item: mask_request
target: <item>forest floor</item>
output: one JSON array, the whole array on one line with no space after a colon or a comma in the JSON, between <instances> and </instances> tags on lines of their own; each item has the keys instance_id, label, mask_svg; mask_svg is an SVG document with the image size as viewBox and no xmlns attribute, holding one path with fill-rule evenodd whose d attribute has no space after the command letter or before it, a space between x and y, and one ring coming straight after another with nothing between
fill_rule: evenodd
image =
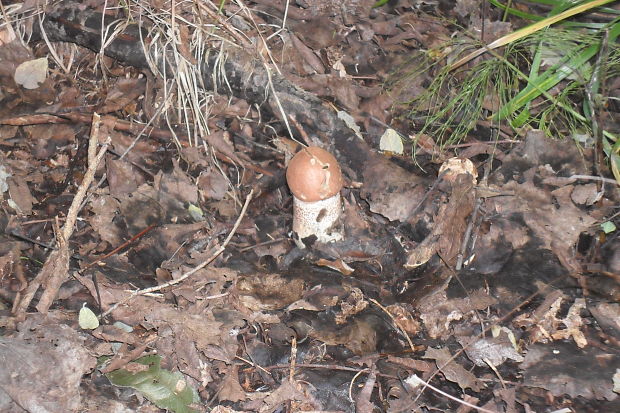
<instances>
[{"instance_id":1,"label":"forest floor","mask_svg":"<svg viewBox=\"0 0 620 413\"><path fill-rule=\"evenodd\" d=\"M0 412L156 412L301 412L620 412L620 230L620 192L608 167L596 168L595 144L575 144L569 133L552 140L545 131L489 121L497 96L486 96L478 118L461 142L450 142L422 128L430 107L411 109L446 64L448 41L476 39L486 44L526 24L478 1L390 1L378 8L368 0L310 1L251 0L166 2L155 0L123 1L86 0L46 4L3 2L0 29ZM335 155L344 177L339 241L322 243L311 237L293 241L293 199L284 176L289 160L305 146L320 146ZM618 96L619 81L608 79L608 94ZM448 97L457 92L458 82L440 91ZM618 103L610 103L608 120L617 116ZM438 64L418 65L432 55ZM611 120L605 130L619 129Z\"/></svg>"}]
</instances>

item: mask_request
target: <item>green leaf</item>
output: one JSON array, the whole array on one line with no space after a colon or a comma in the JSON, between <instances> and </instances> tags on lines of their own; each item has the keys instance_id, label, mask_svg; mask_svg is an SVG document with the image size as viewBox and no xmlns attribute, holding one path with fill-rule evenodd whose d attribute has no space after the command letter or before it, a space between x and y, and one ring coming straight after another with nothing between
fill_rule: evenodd
<instances>
[{"instance_id":1,"label":"green leaf","mask_svg":"<svg viewBox=\"0 0 620 413\"><path fill-rule=\"evenodd\" d=\"M117 386L133 388L141 393L159 408L168 410L177 413L191 413L196 411L187 405L199 402L198 394L195 389L188 385L180 372L171 372L160 367L161 357L157 355L149 355L136 360L132 363L135 367L130 371L124 368L105 374L111 383Z\"/></svg>"},{"instance_id":2,"label":"green leaf","mask_svg":"<svg viewBox=\"0 0 620 413\"><path fill-rule=\"evenodd\" d=\"M188 211L190 215L195 222L200 222L205 220L203 212L199 207L195 205L190 203L188 209Z\"/></svg>"},{"instance_id":3,"label":"green leaf","mask_svg":"<svg viewBox=\"0 0 620 413\"><path fill-rule=\"evenodd\" d=\"M93 330L99 327L99 320L93 311L87 307L85 302L79 312L78 321L80 328L87 330Z\"/></svg>"},{"instance_id":4,"label":"green leaf","mask_svg":"<svg viewBox=\"0 0 620 413\"><path fill-rule=\"evenodd\" d=\"M614 223L610 221L606 221L600 225L602 227L601 228L605 234L609 234L613 232L617 229Z\"/></svg>"},{"instance_id":5,"label":"green leaf","mask_svg":"<svg viewBox=\"0 0 620 413\"><path fill-rule=\"evenodd\" d=\"M402 140L399 134L394 129L388 128L380 138L380 149L381 151L394 153L400 155L402 155L404 151L404 148Z\"/></svg>"}]
</instances>

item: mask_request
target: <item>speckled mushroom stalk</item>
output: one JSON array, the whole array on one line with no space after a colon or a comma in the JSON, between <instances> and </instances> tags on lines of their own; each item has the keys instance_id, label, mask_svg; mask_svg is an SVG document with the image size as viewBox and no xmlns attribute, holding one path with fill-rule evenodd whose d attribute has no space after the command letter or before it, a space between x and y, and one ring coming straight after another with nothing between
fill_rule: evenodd
<instances>
[{"instance_id":1,"label":"speckled mushroom stalk","mask_svg":"<svg viewBox=\"0 0 620 413\"><path fill-rule=\"evenodd\" d=\"M342 174L337 161L330 153L318 147L307 147L298 152L289 163L286 175L288 184L293 196L293 229L295 242L299 248L305 248L304 239L315 235L317 242L324 243L337 241L343 238L340 217L342 208L340 193L343 183Z\"/></svg>"}]
</instances>

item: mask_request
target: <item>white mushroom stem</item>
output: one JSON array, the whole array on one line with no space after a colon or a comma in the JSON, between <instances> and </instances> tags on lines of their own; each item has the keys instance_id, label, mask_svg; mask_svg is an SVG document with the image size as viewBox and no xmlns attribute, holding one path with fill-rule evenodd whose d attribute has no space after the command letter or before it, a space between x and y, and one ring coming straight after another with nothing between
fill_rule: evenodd
<instances>
[{"instance_id":1,"label":"white mushroom stem","mask_svg":"<svg viewBox=\"0 0 620 413\"><path fill-rule=\"evenodd\" d=\"M306 248L301 239L314 235L317 237L317 242L324 243L338 241L343 238L342 227L339 220L342 207L340 193L334 195L326 199L312 202L305 202L293 196L293 230L296 234L295 241L296 245L300 248Z\"/></svg>"}]
</instances>

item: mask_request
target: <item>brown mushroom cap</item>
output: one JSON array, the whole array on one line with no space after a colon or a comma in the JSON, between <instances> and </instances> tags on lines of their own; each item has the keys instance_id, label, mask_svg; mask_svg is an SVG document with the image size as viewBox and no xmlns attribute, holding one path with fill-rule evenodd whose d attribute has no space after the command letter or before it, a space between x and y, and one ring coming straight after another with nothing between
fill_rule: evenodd
<instances>
[{"instance_id":1,"label":"brown mushroom cap","mask_svg":"<svg viewBox=\"0 0 620 413\"><path fill-rule=\"evenodd\" d=\"M290 161L287 169L286 176L289 187L294 196L300 200L307 202L313 202L329 198L333 196L339 192L343 185L342 173L336 159L330 153L319 147L307 147L298 152Z\"/></svg>"}]
</instances>

